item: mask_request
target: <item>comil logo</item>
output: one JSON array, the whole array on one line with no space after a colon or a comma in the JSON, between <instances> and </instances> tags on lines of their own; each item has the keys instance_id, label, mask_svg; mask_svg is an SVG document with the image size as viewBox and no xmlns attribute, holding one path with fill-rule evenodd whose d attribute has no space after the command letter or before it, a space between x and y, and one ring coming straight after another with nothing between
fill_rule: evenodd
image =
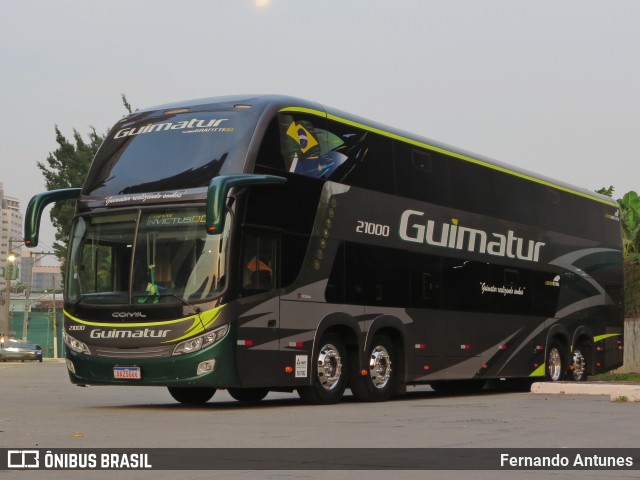
<instances>
[{"instance_id":1,"label":"comil logo","mask_svg":"<svg viewBox=\"0 0 640 480\"><path fill-rule=\"evenodd\" d=\"M616 210L614 214L605 214L605 218L615 221L620 222L620 211L618 210Z\"/></svg>"},{"instance_id":2,"label":"comil logo","mask_svg":"<svg viewBox=\"0 0 640 480\"><path fill-rule=\"evenodd\" d=\"M146 318L146 315L141 312L113 312L111 317L118 318Z\"/></svg>"},{"instance_id":3,"label":"comil logo","mask_svg":"<svg viewBox=\"0 0 640 480\"><path fill-rule=\"evenodd\" d=\"M12 468L21 469L39 468L40 464L40 458L39 460L40 452L37 450L7 450L7 468L12 469Z\"/></svg>"},{"instance_id":4,"label":"comil logo","mask_svg":"<svg viewBox=\"0 0 640 480\"><path fill-rule=\"evenodd\" d=\"M402 213L400 221L400 238L405 241L419 243L425 243L429 245L495 256L535 262L539 261L540 252L545 243L532 240L527 240L516 236L514 231L510 230L504 233L491 232L460 226L458 219L452 219L451 224L444 223L438 224L432 220L424 220L425 212L413 210L407 210Z\"/></svg>"},{"instance_id":5,"label":"comil logo","mask_svg":"<svg viewBox=\"0 0 640 480\"><path fill-rule=\"evenodd\" d=\"M561 279L560 275L556 275L553 280L547 281L545 281L545 286L549 286L558 287L560 286L560 279Z\"/></svg>"}]
</instances>

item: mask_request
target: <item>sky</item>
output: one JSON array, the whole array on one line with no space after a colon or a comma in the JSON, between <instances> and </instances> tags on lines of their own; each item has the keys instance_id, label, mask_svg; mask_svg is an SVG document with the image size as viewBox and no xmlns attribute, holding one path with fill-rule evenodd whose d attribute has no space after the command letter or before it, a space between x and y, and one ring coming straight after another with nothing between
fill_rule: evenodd
<instances>
[{"instance_id":1,"label":"sky","mask_svg":"<svg viewBox=\"0 0 640 480\"><path fill-rule=\"evenodd\" d=\"M4 0L0 22L0 181L4 183L5 194L20 199L23 213L31 196L46 189L38 164L56 149L54 126L71 139L75 128L85 139L91 128L102 134L126 113L121 101L123 92L134 109L183 100L223 95L271 93L301 97L591 190L613 185L615 199L631 190L640 191L640 164L637 146L640 117L640 3L636 0L216 0L165 1ZM41 245L51 245L55 237L46 212L42 222Z\"/></svg>"}]
</instances>

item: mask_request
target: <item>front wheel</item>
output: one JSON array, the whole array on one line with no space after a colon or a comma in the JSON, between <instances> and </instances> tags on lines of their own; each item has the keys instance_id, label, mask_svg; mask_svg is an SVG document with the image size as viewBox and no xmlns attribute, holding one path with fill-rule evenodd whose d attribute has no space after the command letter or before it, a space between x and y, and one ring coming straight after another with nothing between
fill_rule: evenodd
<instances>
[{"instance_id":1,"label":"front wheel","mask_svg":"<svg viewBox=\"0 0 640 480\"><path fill-rule=\"evenodd\" d=\"M265 398L269 392L269 388L229 388L228 393L236 400L242 402L258 402Z\"/></svg>"},{"instance_id":2,"label":"front wheel","mask_svg":"<svg viewBox=\"0 0 640 480\"><path fill-rule=\"evenodd\" d=\"M312 368L312 384L309 386L299 387L297 390L302 400L308 403L315 404L330 404L338 402L341 398L346 387L346 356L344 344L337 335L329 334L322 337L317 353L314 356L314 364Z\"/></svg>"},{"instance_id":3,"label":"front wheel","mask_svg":"<svg viewBox=\"0 0 640 480\"><path fill-rule=\"evenodd\" d=\"M175 400L183 404L192 405L198 405L206 403L212 398L216 391L216 388L198 387L168 387L168 391Z\"/></svg>"},{"instance_id":4,"label":"front wheel","mask_svg":"<svg viewBox=\"0 0 640 480\"><path fill-rule=\"evenodd\" d=\"M387 337L383 335L379 335L374 337L368 353L368 364L367 369L361 372L354 366L351 368L352 374L350 381L350 388L355 398L360 401L372 402L375 401L386 401L391 396L396 378L394 372L393 365L394 361L393 352L393 346Z\"/></svg>"}]
</instances>

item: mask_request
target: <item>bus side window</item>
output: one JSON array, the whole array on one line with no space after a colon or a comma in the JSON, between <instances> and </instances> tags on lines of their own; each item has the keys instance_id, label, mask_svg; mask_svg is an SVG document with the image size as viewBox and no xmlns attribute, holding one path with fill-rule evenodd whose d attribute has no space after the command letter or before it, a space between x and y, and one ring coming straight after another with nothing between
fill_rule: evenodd
<instances>
[{"instance_id":1,"label":"bus side window","mask_svg":"<svg viewBox=\"0 0 640 480\"><path fill-rule=\"evenodd\" d=\"M278 122L277 117L272 120L267 128L258 153L256 161L257 164L277 171L286 171L285 164L285 160L281 146L281 142Z\"/></svg>"},{"instance_id":2,"label":"bus side window","mask_svg":"<svg viewBox=\"0 0 640 480\"><path fill-rule=\"evenodd\" d=\"M243 260L242 281L242 289L245 294L249 294L264 291L269 291L275 289L275 257L276 243L274 238L269 236L261 236L249 234L245 236Z\"/></svg>"}]
</instances>

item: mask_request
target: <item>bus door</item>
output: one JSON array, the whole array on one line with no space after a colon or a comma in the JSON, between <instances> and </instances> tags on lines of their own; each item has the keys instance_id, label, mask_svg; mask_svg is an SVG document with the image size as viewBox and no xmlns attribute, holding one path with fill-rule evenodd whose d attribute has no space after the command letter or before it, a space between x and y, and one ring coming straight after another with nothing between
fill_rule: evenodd
<instances>
[{"instance_id":1,"label":"bus door","mask_svg":"<svg viewBox=\"0 0 640 480\"><path fill-rule=\"evenodd\" d=\"M237 338L237 368L243 387L256 387L280 384L281 380L279 337L280 311L277 292L278 274L277 269L278 237L273 233L250 230L244 233L242 242L239 292L241 305L245 306L246 312L241 315L238 321Z\"/></svg>"}]
</instances>

